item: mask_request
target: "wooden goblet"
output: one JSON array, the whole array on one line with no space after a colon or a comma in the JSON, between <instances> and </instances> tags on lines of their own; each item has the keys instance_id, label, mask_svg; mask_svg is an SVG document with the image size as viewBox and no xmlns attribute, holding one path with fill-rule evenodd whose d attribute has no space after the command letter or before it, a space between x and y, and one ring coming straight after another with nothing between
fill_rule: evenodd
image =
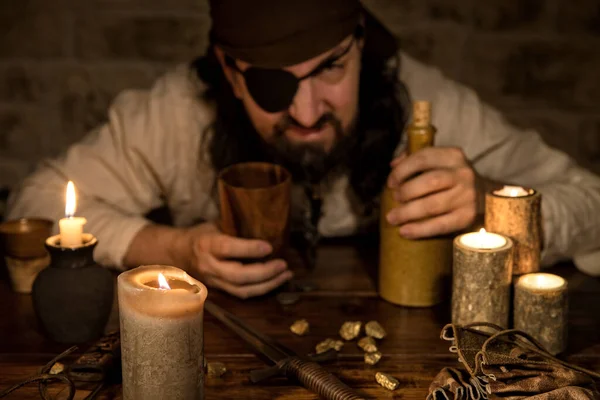
<instances>
[{"instance_id":1,"label":"wooden goblet","mask_svg":"<svg viewBox=\"0 0 600 400\"><path fill-rule=\"evenodd\" d=\"M251 239L261 239L269 242L273 248L272 258L280 258L287 245L289 233L291 189L291 175L286 169L278 165L259 162L250 162L232 165L221 171L218 178L218 186L221 216L220 227L223 232L232 236Z\"/></svg>"}]
</instances>

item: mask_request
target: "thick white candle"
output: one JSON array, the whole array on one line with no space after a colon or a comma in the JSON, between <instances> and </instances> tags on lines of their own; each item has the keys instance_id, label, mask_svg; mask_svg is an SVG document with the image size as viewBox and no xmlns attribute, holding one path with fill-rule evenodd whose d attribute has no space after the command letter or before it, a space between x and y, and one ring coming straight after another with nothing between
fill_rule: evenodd
<instances>
[{"instance_id":1,"label":"thick white candle","mask_svg":"<svg viewBox=\"0 0 600 400\"><path fill-rule=\"evenodd\" d=\"M501 248L506 245L507 241L504 236L489 232L486 232L483 227L479 232L474 232L465 234L460 237L460 243L466 246L470 247L474 249L496 249Z\"/></svg>"},{"instance_id":2,"label":"thick white candle","mask_svg":"<svg viewBox=\"0 0 600 400\"><path fill-rule=\"evenodd\" d=\"M533 194L533 191L529 189L529 190L519 186L510 186L506 185L501 189L492 192L496 195L506 197L524 197Z\"/></svg>"},{"instance_id":3,"label":"thick white candle","mask_svg":"<svg viewBox=\"0 0 600 400\"><path fill-rule=\"evenodd\" d=\"M204 398L203 339L203 311L207 293L206 287L178 268L167 266L152 265L139 267L120 274L118 278L118 295L120 319L122 360L123 396L124 400L143 399L147 400L178 399L186 399L195 400Z\"/></svg>"},{"instance_id":4,"label":"thick white candle","mask_svg":"<svg viewBox=\"0 0 600 400\"><path fill-rule=\"evenodd\" d=\"M83 241L83 225L87 222L85 218L81 217L74 217L76 209L76 200L75 189L73 184L70 180L67 185L66 195L65 218L59 219L60 243L61 247L74 247L82 245Z\"/></svg>"}]
</instances>

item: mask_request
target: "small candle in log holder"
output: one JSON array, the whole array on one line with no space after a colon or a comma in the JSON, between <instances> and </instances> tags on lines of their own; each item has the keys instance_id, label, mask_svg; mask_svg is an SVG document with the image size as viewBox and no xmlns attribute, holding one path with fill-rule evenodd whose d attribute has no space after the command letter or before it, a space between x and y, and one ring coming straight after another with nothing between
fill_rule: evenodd
<instances>
[{"instance_id":1,"label":"small candle in log holder","mask_svg":"<svg viewBox=\"0 0 600 400\"><path fill-rule=\"evenodd\" d=\"M527 333L537 340L553 355L559 354L565 350L567 341L568 306L567 283L563 278L556 275L545 273L526 274L518 279L515 286L514 309L514 327Z\"/></svg>"},{"instance_id":2,"label":"small candle in log holder","mask_svg":"<svg viewBox=\"0 0 600 400\"><path fill-rule=\"evenodd\" d=\"M510 293L512 277L512 256L513 242L508 238L498 234L487 232L482 228L480 231L461 235L454 239L453 266L452 317L452 323L464 325L475 322L489 322L507 328L509 320L510 302Z\"/></svg>"},{"instance_id":3,"label":"small candle in log holder","mask_svg":"<svg viewBox=\"0 0 600 400\"><path fill-rule=\"evenodd\" d=\"M495 232L509 237L514 241L513 274L518 275L540 271L540 256L542 245L541 210L541 194L534 190L517 186L505 186L501 189L486 193L485 212L485 229L490 232Z\"/></svg>"}]
</instances>

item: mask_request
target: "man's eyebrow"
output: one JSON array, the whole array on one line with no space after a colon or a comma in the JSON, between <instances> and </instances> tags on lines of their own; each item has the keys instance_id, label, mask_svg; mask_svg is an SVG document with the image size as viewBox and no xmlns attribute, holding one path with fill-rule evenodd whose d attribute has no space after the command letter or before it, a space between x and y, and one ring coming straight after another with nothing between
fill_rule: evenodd
<instances>
[{"instance_id":1,"label":"man's eyebrow","mask_svg":"<svg viewBox=\"0 0 600 400\"><path fill-rule=\"evenodd\" d=\"M324 61L326 61L329 59L336 59L346 54L353 43L355 39L351 36L350 41L347 45L343 46L341 42L329 55Z\"/></svg>"},{"instance_id":2,"label":"man's eyebrow","mask_svg":"<svg viewBox=\"0 0 600 400\"><path fill-rule=\"evenodd\" d=\"M313 69L309 73L297 79L302 80L318 73L323 69L344 56L349 52L352 47L354 43L354 38L352 38L350 42L347 46L343 47L340 45Z\"/></svg>"}]
</instances>

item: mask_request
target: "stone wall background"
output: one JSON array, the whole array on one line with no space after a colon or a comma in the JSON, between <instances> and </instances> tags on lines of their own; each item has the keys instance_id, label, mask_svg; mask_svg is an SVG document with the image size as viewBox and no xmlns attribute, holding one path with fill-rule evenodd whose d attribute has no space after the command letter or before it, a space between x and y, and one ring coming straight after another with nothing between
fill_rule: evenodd
<instances>
[{"instance_id":1,"label":"stone wall background","mask_svg":"<svg viewBox=\"0 0 600 400\"><path fill-rule=\"evenodd\" d=\"M156 77L173 64L191 59L205 50L209 25L207 2L202 0L1 0L0 5L0 187L11 187L30 171L41 158L55 155L104 119L108 105L119 91L132 87L148 87ZM517 125L538 129L547 142L568 152L582 164L600 173L600 0L365 0L366 4L390 29L401 37L404 48L416 58L439 67L449 76L476 89L484 99L501 110Z\"/></svg>"}]
</instances>

